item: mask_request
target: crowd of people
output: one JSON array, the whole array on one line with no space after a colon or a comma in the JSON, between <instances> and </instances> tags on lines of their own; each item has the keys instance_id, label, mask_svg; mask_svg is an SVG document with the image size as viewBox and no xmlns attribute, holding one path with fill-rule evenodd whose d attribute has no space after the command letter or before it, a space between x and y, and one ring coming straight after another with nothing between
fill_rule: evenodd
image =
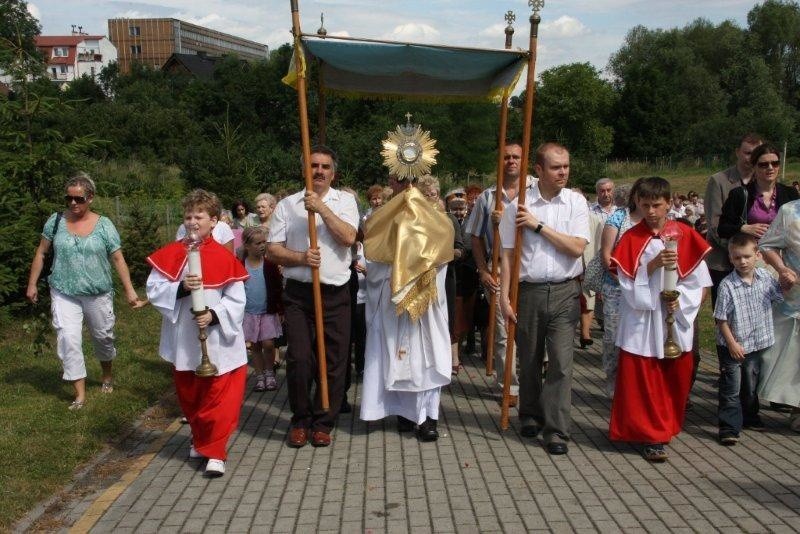
<instances>
[{"instance_id":1,"label":"crowd of people","mask_svg":"<svg viewBox=\"0 0 800 534\"><path fill-rule=\"evenodd\" d=\"M311 150L312 189L277 197L264 192L254 199L255 211L241 198L224 211L216 194L196 189L183 200L184 220L175 240L147 258L153 269L146 286L149 301L163 316L159 354L172 364L179 402L192 431L191 458L207 458L206 472L212 476L224 474L228 439L237 426L250 361L255 392L277 390L276 367L285 363L291 417L287 446L329 446L338 415L352 410L347 394L354 379L362 381L360 417L366 421L395 417L399 432L415 432L422 441L436 441L441 391L459 371L464 353L488 354L486 327L492 322L495 381L502 389L506 357L513 354L509 404L518 407L520 435L540 439L549 454L567 454L570 437L574 348L591 346L593 319L603 331L600 364L606 375L605 392L612 401L609 438L641 444L644 457L657 463L669 457L665 445L681 431L700 357L697 317L709 287L717 326L716 347L719 369L719 442L735 446L744 429L762 430L761 400L792 412L790 426L800 432L800 343L797 324L800 319L800 194L779 182L780 152L755 134L747 134L736 149L736 164L710 177L703 200L693 191L681 196L662 178L648 177L620 187L606 177L596 182L594 203L569 186L570 150L556 143L544 143L535 151L531 176L522 167L522 143L509 139L503 149L502 191L473 184L442 193L437 178L427 175L405 180L395 175L365 191L367 207L361 214L356 191L334 187L338 158L332 149L318 145ZM80 173L66 182L66 211L49 217L33 261L27 293L36 302L38 277L47 274L64 380L74 383L76 395L69 409L78 410L86 403L81 331L85 315L103 371L102 392L113 392L114 322L109 258L121 278L128 302L136 308L144 305L131 284L119 237L111 221L90 211L96 187L89 177ZM315 272L319 278L326 367L322 384L316 344ZM194 374L201 357L199 327L217 373L209 378ZM190 247L198 248L202 276L191 271ZM316 248L310 247L309 214L314 216ZM509 322L514 322L515 339L508 339ZM202 289L204 309L194 299ZM675 344L675 352L664 348L666 339ZM52 271L44 268L51 251ZM511 274L518 256L518 278Z\"/></svg>"}]
</instances>

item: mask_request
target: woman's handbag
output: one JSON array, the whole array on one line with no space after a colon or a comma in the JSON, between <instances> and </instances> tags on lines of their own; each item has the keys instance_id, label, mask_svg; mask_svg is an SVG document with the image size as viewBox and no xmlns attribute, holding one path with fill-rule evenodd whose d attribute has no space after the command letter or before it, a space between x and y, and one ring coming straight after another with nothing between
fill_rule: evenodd
<instances>
[{"instance_id":1,"label":"woman's handbag","mask_svg":"<svg viewBox=\"0 0 800 534\"><path fill-rule=\"evenodd\" d=\"M585 268L583 279L583 288L597 293L601 292L605 269L602 260L601 250L598 250L598 253L588 263ZM622 234L618 231L612 250L615 248ZM620 224L620 229L628 216L626 212L625 216Z\"/></svg>"},{"instance_id":2,"label":"woman's handbag","mask_svg":"<svg viewBox=\"0 0 800 534\"><path fill-rule=\"evenodd\" d=\"M590 261L586 266L583 278L583 286L584 290L588 290L596 292L596 293L601 291L603 277L605 270L601 260L603 260L599 254L594 257Z\"/></svg>"}]
</instances>

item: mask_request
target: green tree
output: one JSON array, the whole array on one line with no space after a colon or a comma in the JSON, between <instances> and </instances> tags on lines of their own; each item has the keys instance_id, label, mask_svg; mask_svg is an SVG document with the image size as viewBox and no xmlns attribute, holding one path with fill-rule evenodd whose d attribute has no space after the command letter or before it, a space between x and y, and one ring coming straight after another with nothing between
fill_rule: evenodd
<instances>
[{"instance_id":1,"label":"green tree","mask_svg":"<svg viewBox=\"0 0 800 534\"><path fill-rule=\"evenodd\" d=\"M800 107L800 6L795 1L781 0L767 0L763 4L757 5L747 14L748 25L755 52L764 59L771 72L773 79L777 81L782 95L786 102L796 108Z\"/></svg>"},{"instance_id":2,"label":"green tree","mask_svg":"<svg viewBox=\"0 0 800 534\"><path fill-rule=\"evenodd\" d=\"M37 74L44 69L41 56L35 45L35 37L42 31L39 22L27 11L27 2L20 0L1 0L0 5L0 69L11 75L16 79L23 73L33 73Z\"/></svg>"},{"instance_id":3,"label":"green tree","mask_svg":"<svg viewBox=\"0 0 800 534\"><path fill-rule=\"evenodd\" d=\"M615 151L618 156L647 157L670 156L684 157L698 152L708 153L709 147L718 148L719 143L708 140L707 136L715 134L727 115L728 96L722 88L718 77L697 49L708 51L709 47L697 47L698 34L712 33L705 41L712 39L716 27L701 21L684 29L650 30L640 25L630 30L622 48L611 57L609 67L619 96L616 108ZM726 24L724 32L730 31Z\"/></svg>"},{"instance_id":4,"label":"green tree","mask_svg":"<svg viewBox=\"0 0 800 534\"><path fill-rule=\"evenodd\" d=\"M6 257L0 266L0 309L22 300L27 282L28 267L39 238L39 233L46 218L55 208L65 176L78 167L87 153L97 143L93 136L85 135L73 137L65 136L57 127L63 114L70 113L69 108L52 95L53 88L49 80L35 78L43 73L41 58L31 53L20 27L26 31L38 30L38 26L24 7L24 2L3 3L5 12L11 19L4 18L2 27L15 29L18 40L5 39L2 44L6 63L16 80L11 98L0 95L0 248Z\"/></svg>"},{"instance_id":5,"label":"green tree","mask_svg":"<svg viewBox=\"0 0 800 534\"><path fill-rule=\"evenodd\" d=\"M611 84L600 77L600 72L588 63L573 63L552 68L542 72L538 91L534 135L537 143L547 140L555 140L567 146L571 151L574 169L571 175L575 183L582 185L592 185L604 172L604 161L612 151L614 130L610 123L616 96Z\"/></svg>"}]
</instances>

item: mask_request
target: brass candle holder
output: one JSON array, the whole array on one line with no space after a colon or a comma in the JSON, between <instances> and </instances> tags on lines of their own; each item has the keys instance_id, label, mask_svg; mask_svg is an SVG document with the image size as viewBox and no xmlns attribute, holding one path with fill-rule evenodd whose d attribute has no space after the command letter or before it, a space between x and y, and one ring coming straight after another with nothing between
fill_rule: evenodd
<instances>
[{"instance_id":1,"label":"brass candle holder","mask_svg":"<svg viewBox=\"0 0 800 534\"><path fill-rule=\"evenodd\" d=\"M667 305L667 315L665 321L667 330L666 335L666 339L664 343L664 354L665 358L672 359L678 358L682 353L680 346L674 341L674 326L675 320L672 312L669 308L670 304L678 300L680 292L676 290L665 290L660 293L661 298Z\"/></svg>"},{"instance_id":2,"label":"brass candle holder","mask_svg":"<svg viewBox=\"0 0 800 534\"><path fill-rule=\"evenodd\" d=\"M216 376L218 372L218 368L211 362L208 354L206 341L208 336L205 328L199 328L198 340L200 340L201 348L201 362L195 371L196 376L206 378ZM207 312L208 308L204 309L206 310L200 311L191 310L195 316L201 315Z\"/></svg>"}]
</instances>

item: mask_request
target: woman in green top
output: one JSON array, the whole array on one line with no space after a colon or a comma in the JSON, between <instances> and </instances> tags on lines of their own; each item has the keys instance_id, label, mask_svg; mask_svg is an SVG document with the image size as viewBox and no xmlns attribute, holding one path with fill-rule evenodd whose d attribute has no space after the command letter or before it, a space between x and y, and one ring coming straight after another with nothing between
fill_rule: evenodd
<instances>
[{"instance_id":1,"label":"woman in green top","mask_svg":"<svg viewBox=\"0 0 800 534\"><path fill-rule=\"evenodd\" d=\"M38 302L37 282L44 266L44 258L50 247L54 246L54 257L52 270L47 280L50 285L52 321L57 334L57 351L63 366L63 379L73 382L76 397L69 408L74 411L82 408L85 401L85 385L86 371L82 347L82 322L85 315L97 356L102 366L102 393L113 392L112 361L116 354L114 339L113 285L109 257L121 279L128 303L135 308L145 305L147 301L141 301L132 285L128 267L121 250L120 237L110 219L90 211L95 191L94 182L83 172L67 180L65 200L68 209L60 215L53 214L45 224L40 242L32 263L26 295L31 302Z\"/></svg>"}]
</instances>

